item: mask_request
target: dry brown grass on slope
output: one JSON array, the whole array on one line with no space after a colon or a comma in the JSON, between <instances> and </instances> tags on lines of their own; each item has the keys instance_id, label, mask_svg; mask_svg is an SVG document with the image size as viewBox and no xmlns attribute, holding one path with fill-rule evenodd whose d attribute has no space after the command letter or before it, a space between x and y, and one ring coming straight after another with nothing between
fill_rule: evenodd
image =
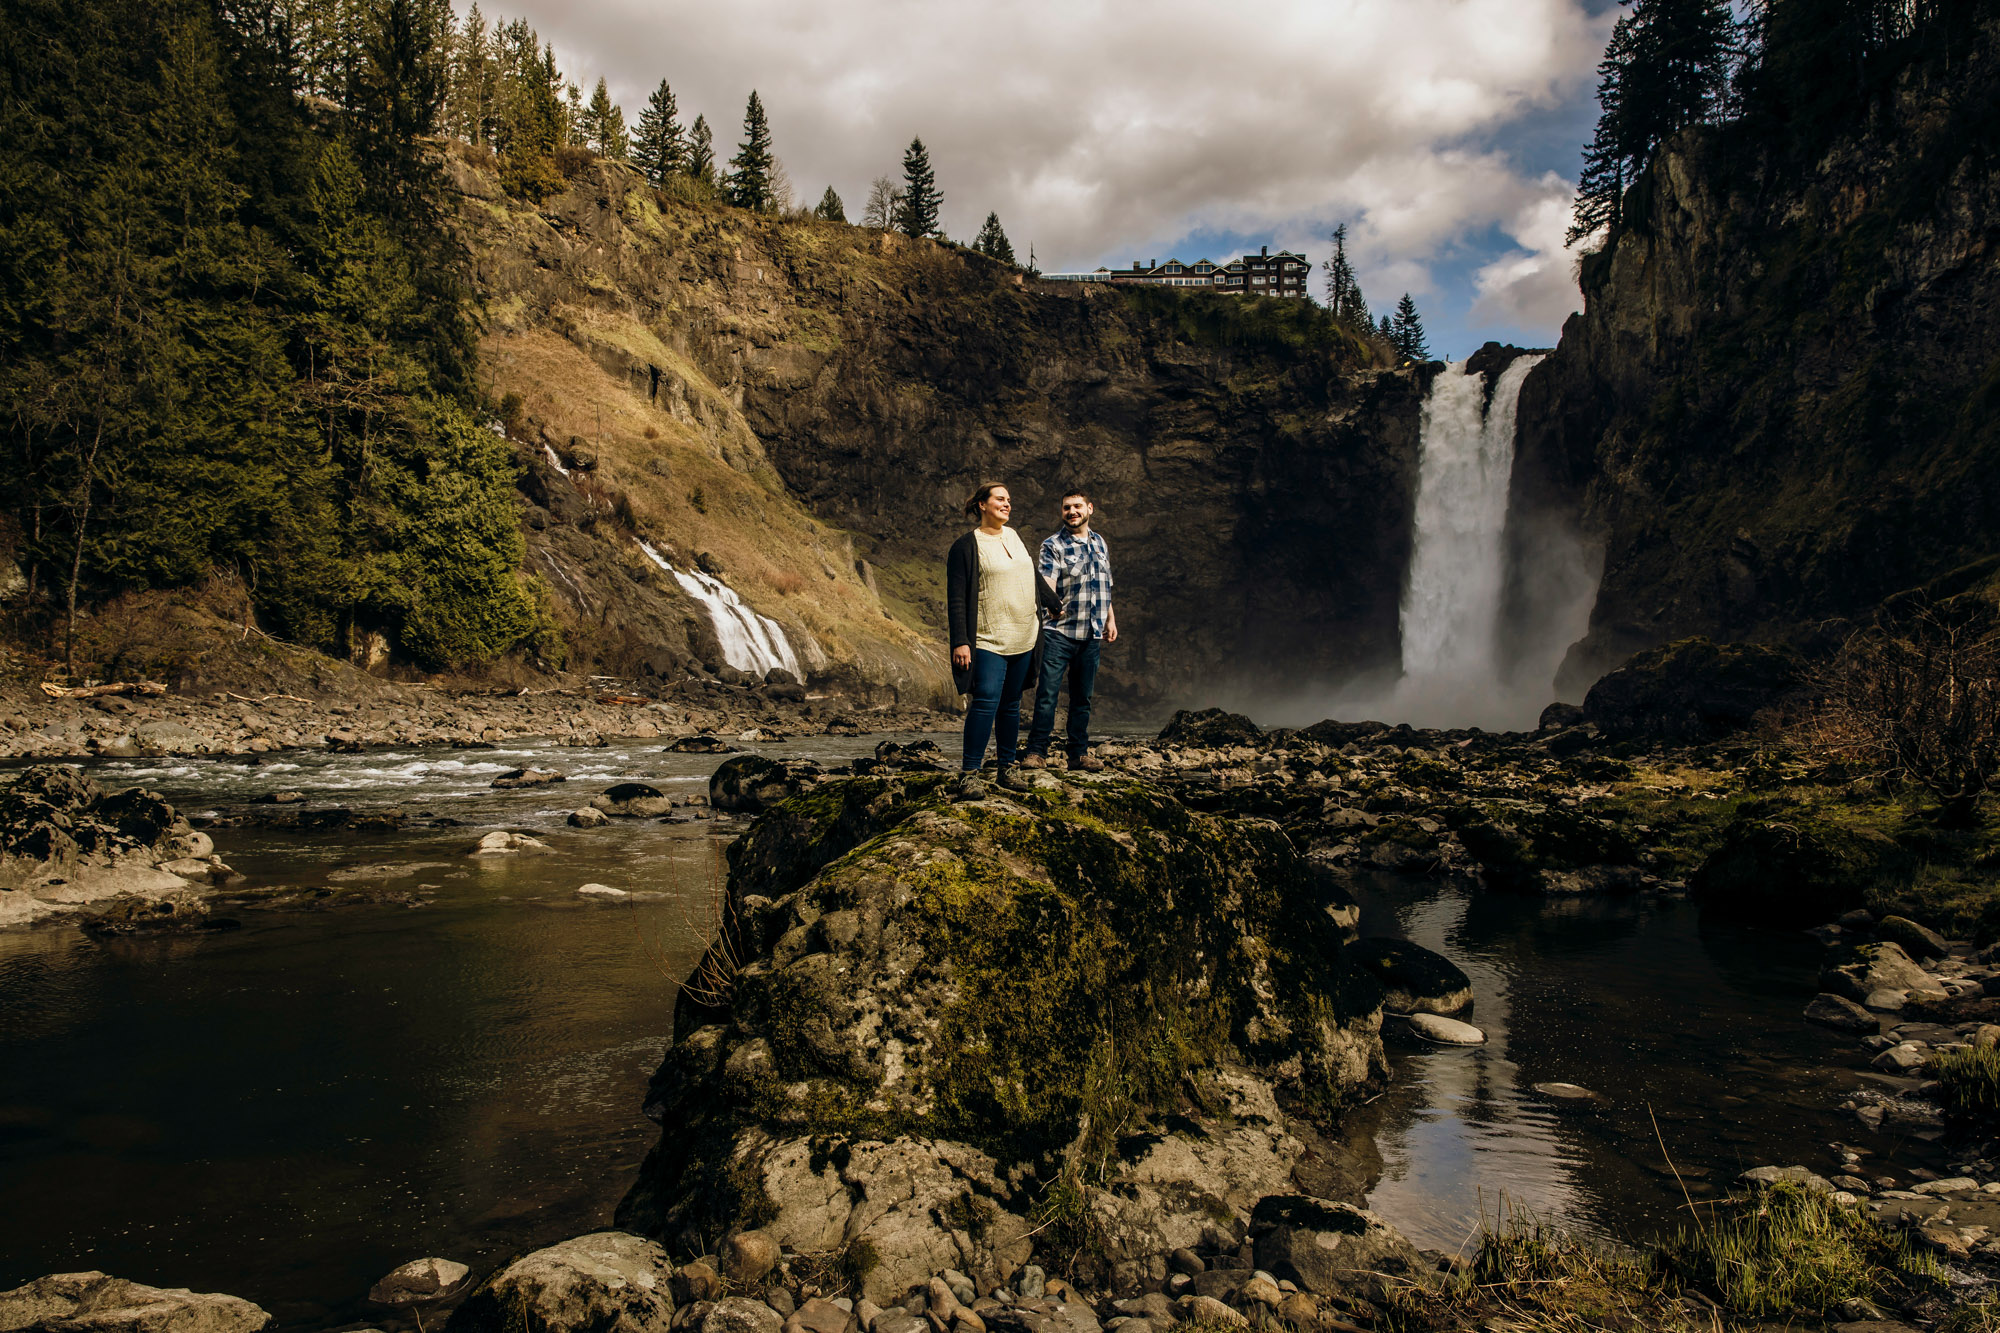
<instances>
[{"instance_id":1,"label":"dry brown grass on slope","mask_svg":"<svg viewBox=\"0 0 2000 1333\"><path fill-rule=\"evenodd\" d=\"M935 645L888 616L879 599L860 581L848 536L812 518L788 495L751 434L725 398L680 357L669 360L687 407L680 414L652 404L598 364L572 339L544 329L488 336L481 352L493 396L518 393L530 431L538 429L563 448L573 436L598 459L578 489L601 497L606 510L624 508L636 530L684 565L704 551L720 564L730 585L755 609L788 625L805 627L833 660L851 662L875 644L919 660L938 655ZM672 355L635 324L618 331L629 352L666 359Z\"/></svg>"}]
</instances>

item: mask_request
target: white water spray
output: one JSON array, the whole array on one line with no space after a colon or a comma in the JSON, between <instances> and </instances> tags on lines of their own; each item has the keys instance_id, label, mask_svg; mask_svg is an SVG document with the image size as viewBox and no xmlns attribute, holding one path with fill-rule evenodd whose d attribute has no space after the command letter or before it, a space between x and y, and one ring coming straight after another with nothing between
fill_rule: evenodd
<instances>
[{"instance_id":1,"label":"white water spray","mask_svg":"<svg viewBox=\"0 0 2000 1333\"><path fill-rule=\"evenodd\" d=\"M681 571L642 538L637 542L648 559L673 576L686 593L708 610L727 664L738 670L762 675L780 667L802 681L804 675L797 657L780 625L752 609L727 585L700 570Z\"/></svg>"},{"instance_id":2,"label":"white water spray","mask_svg":"<svg viewBox=\"0 0 2000 1333\"><path fill-rule=\"evenodd\" d=\"M1540 707L1549 701L1548 682L1533 682L1532 694L1508 689L1502 678L1499 617L1506 569L1505 540L1518 399L1522 382L1542 357L1520 355L1501 371L1488 403L1484 377L1455 362L1436 377L1424 405L1421 424L1421 454L1412 561L1401 609L1402 675L1392 702L1397 719L1428 726L1532 727Z\"/></svg>"}]
</instances>

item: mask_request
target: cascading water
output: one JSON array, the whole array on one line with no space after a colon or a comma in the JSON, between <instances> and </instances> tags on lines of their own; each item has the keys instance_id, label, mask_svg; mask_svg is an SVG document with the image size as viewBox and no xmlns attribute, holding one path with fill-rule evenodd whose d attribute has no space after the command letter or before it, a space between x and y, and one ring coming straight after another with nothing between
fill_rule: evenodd
<instances>
[{"instance_id":1,"label":"cascading water","mask_svg":"<svg viewBox=\"0 0 2000 1333\"><path fill-rule=\"evenodd\" d=\"M1464 363L1450 364L1433 382L1422 414L1420 475L1416 499L1414 549L1400 615L1403 671L1393 702L1398 718L1418 725L1511 727L1532 726L1538 710L1549 701L1549 681L1527 682L1529 689L1515 690L1502 677L1500 610L1506 570L1505 544L1518 398L1522 382L1542 357L1520 355L1502 370L1488 400L1484 375L1468 372Z\"/></svg>"},{"instance_id":2,"label":"cascading water","mask_svg":"<svg viewBox=\"0 0 2000 1333\"><path fill-rule=\"evenodd\" d=\"M681 571L642 538L638 543L645 555L657 566L672 575L686 593L708 610L727 664L738 670L763 675L774 669L782 669L803 680L803 673L796 655L779 624L749 608L731 588L701 570Z\"/></svg>"}]
</instances>

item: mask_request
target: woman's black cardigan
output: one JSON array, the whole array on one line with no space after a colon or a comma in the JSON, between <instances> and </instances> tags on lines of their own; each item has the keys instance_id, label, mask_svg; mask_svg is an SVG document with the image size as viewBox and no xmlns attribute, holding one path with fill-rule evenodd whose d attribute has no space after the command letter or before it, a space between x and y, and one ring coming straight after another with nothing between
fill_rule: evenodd
<instances>
[{"instance_id":1,"label":"woman's black cardigan","mask_svg":"<svg viewBox=\"0 0 2000 1333\"><path fill-rule=\"evenodd\" d=\"M980 580L976 534L968 532L950 547L946 558L948 623L951 649L976 646ZM1050 617L1060 613L1062 601L1053 585L1037 573L1035 580L1038 609ZM1038 635L1024 688L1032 687L1038 678L1041 658L1041 641ZM953 665L954 680L959 694L971 693L971 670Z\"/></svg>"}]
</instances>

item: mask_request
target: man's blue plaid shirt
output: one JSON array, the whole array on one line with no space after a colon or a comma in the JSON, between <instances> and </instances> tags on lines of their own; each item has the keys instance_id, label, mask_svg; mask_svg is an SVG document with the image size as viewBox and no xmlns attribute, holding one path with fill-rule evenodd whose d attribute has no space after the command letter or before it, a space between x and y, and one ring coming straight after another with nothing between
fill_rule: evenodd
<instances>
[{"instance_id":1,"label":"man's blue plaid shirt","mask_svg":"<svg viewBox=\"0 0 2000 1333\"><path fill-rule=\"evenodd\" d=\"M1065 530L1045 538L1040 551L1039 567L1041 575L1052 583L1063 600L1062 614L1048 627L1075 640L1103 639L1107 625L1113 584L1106 542L1102 535L1093 531L1087 540L1080 540Z\"/></svg>"}]
</instances>

